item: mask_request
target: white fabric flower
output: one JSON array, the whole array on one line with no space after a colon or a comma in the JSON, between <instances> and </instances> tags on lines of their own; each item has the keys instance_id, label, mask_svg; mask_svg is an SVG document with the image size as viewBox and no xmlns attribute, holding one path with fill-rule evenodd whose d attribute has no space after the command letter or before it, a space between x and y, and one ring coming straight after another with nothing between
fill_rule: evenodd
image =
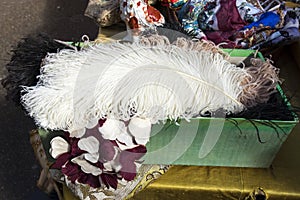
<instances>
[{"instance_id":1,"label":"white fabric flower","mask_svg":"<svg viewBox=\"0 0 300 200\"><path fill-rule=\"evenodd\" d=\"M118 144L119 148L122 150L130 149L135 147L138 145L134 144L132 135L129 132L128 134L127 128L124 122L119 120L113 119L107 119L103 125L103 126L99 128L99 131L104 139L115 140Z\"/></svg>"},{"instance_id":2,"label":"white fabric flower","mask_svg":"<svg viewBox=\"0 0 300 200\"><path fill-rule=\"evenodd\" d=\"M121 120L111 119L106 119L106 120L102 127L99 128L99 132L101 133L103 138L105 139L112 140L116 140L117 137L122 133L126 132L126 128L124 122L120 121Z\"/></svg>"},{"instance_id":3,"label":"white fabric flower","mask_svg":"<svg viewBox=\"0 0 300 200\"><path fill-rule=\"evenodd\" d=\"M70 132L70 137L82 138L81 137L85 135L86 130L84 127L83 129L73 130L68 130L69 134Z\"/></svg>"},{"instance_id":4,"label":"white fabric flower","mask_svg":"<svg viewBox=\"0 0 300 200\"><path fill-rule=\"evenodd\" d=\"M92 165L85 160L82 156L78 156L78 157L73 158L71 161L76 164L78 164L81 168L82 171L88 174L93 174L91 175L97 176L101 174L102 174L102 170L101 169L97 167Z\"/></svg>"},{"instance_id":5,"label":"white fabric flower","mask_svg":"<svg viewBox=\"0 0 300 200\"><path fill-rule=\"evenodd\" d=\"M93 163L94 163L98 162L99 158L99 153L87 153L83 154L85 159Z\"/></svg>"},{"instance_id":6,"label":"white fabric flower","mask_svg":"<svg viewBox=\"0 0 300 200\"><path fill-rule=\"evenodd\" d=\"M90 119L87 124L86 127L87 129L91 129L95 127L98 123L98 119L94 118L92 119Z\"/></svg>"},{"instance_id":7,"label":"white fabric flower","mask_svg":"<svg viewBox=\"0 0 300 200\"><path fill-rule=\"evenodd\" d=\"M116 142L117 142L119 147L122 151L127 149L131 149L137 146L133 141L133 137L127 132L125 132L121 134L116 138Z\"/></svg>"},{"instance_id":8,"label":"white fabric flower","mask_svg":"<svg viewBox=\"0 0 300 200\"><path fill-rule=\"evenodd\" d=\"M86 160L88 160L93 163L96 163L98 161L99 157L99 142L94 136L90 136L90 137L80 139L78 142L78 147L82 150L89 152L84 154L83 154Z\"/></svg>"},{"instance_id":9,"label":"white fabric flower","mask_svg":"<svg viewBox=\"0 0 300 200\"><path fill-rule=\"evenodd\" d=\"M66 141L61 137L57 136L59 137L54 137L50 142L51 148L49 150L50 155L54 158L56 159L58 156L69 151L70 150L70 146L67 141Z\"/></svg>"},{"instance_id":10,"label":"white fabric flower","mask_svg":"<svg viewBox=\"0 0 300 200\"><path fill-rule=\"evenodd\" d=\"M109 161L104 163L103 164L104 169L108 171L111 171L115 170L113 171L118 172L120 171L122 167L120 163L116 160L111 160L113 161Z\"/></svg>"},{"instance_id":11,"label":"white fabric flower","mask_svg":"<svg viewBox=\"0 0 300 200\"><path fill-rule=\"evenodd\" d=\"M149 140L151 131L151 123L150 119L134 118L132 118L129 123L128 126L128 128L130 132L134 137L136 142L139 144L146 145L146 144Z\"/></svg>"}]
</instances>

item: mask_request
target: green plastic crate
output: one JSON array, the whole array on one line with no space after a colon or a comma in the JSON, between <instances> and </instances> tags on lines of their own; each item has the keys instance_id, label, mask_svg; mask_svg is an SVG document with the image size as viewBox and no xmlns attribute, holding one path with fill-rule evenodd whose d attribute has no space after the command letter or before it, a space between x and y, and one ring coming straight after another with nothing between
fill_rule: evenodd
<instances>
[{"instance_id":1,"label":"green plastic crate","mask_svg":"<svg viewBox=\"0 0 300 200\"><path fill-rule=\"evenodd\" d=\"M222 118L204 117L191 119L190 122L182 120L176 122L172 121L168 121L167 123L154 125L151 134L150 141L147 145L147 154L142 158L145 164L161 164L184 165L215 166L246 167L250 167L265 168L270 166L281 146L297 123L299 118L294 114L294 120L290 121L266 120L248 120L241 118L232 118L228 119ZM230 53L231 57L235 57L235 60L240 60L255 52L248 50L231 50L227 49L226 52ZM281 94L282 98L286 98L279 85L277 88ZM257 55L262 59L263 58L259 52ZM273 127L267 125L272 123Z\"/></svg>"}]
</instances>

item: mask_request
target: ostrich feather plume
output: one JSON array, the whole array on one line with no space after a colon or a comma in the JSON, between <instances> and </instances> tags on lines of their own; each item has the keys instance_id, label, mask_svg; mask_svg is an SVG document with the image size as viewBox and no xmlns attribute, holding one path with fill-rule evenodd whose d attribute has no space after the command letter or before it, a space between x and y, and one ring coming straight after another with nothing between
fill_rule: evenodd
<instances>
[{"instance_id":1,"label":"ostrich feather plume","mask_svg":"<svg viewBox=\"0 0 300 200\"><path fill-rule=\"evenodd\" d=\"M79 51L71 50L63 50L58 53L51 53L45 59L41 70L38 85L24 88L25 93L22 97L22 102L29 113L36 121L38 125L48 129L59 129L72 131L92 126L99 118L115 118L123 120L127 120L133 117L148 118L154 123L160 120L183 118L188 119L198 116L202 113L214 112L220 109L224 110L227 114L240 112L245 109L246 103L240 99L249 99L251 95L244 97L245 92L250 91L251 81L255 80L255 88L259 87L258 80L252 78L245 68L239 68L229 62L217 47L208 45L201 42L193 42L179 39L174 44L170 44L167 39L161 37L157 39L146 39L133 43L115 42L98 44ZM265 83L271 88L275 88L276 81ZM272 92L269 88L262 87L267 91Z\"/></svg>"}]
</instances>

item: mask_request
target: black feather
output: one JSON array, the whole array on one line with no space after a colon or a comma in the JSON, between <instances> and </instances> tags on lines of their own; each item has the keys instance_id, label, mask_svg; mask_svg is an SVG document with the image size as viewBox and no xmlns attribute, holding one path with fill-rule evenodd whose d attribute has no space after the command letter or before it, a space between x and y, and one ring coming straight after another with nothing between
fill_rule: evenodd
<instances>
[{"instance_id":1,"label":"black feather","mask_svg":"<svg viewBox=\"0 0 300 200\"><path fill-rule=\"evenodd\" d=\"M12 56L10 62L5 66L9 74L0 82L7 91L7 99L13 100L16 104L20 105L21 86L32 86L36 85L37 81L37 77L40 73L40 66L42 61L48 53L55 53L62 49L71 48L54 40L44 34L38 34L38 35L27 37L29 38L23 38L12 51Z\"/></svg>"}]
</instances>

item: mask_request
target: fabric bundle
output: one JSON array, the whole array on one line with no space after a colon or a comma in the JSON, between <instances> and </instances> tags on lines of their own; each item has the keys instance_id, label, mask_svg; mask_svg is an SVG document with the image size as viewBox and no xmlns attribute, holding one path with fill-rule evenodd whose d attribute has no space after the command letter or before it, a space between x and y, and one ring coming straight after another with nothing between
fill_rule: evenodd
<instances>
[{"instance_id":1,"label":"fabric bundle","mask_svg":"<svg viewBox=\"0 0 300 200\"><path fill-rule=\"evenodd\" d=\"M282 1L278 0L274 1L264 0L204 0L161 0L152 7L145 1L122 1L119 8L121 13L121 18L126 24L130 39L132 35L149 28L153 28L162 26L166 28L176 28L176 30L182 28L185 33L199 39L203 39L212 41L216 44L222 44L223 47L230 48L257 49L271 49L295 41L300 38L299 25L299 5L297 1L291 2ZM100 17L96 19L102 19L100 25L102 26L106 18ZM100 13L108 13L101 10L99 5ZM112 25L111 20L108 20L108 24ZM94 5L93 9L98 9ZM89 16L95 16L88 13ZM89 5L88 10L91 10Z\"/></svg>"},{"instance_id":2,"label":"fabric bundle","mask_svg":"<svg viewBox=\"0 0 300 200\"><path fill-rule=\"evenodd\" d=\"M299 31L284 31L294 26L298 30L299 26L298 20L293 13L296 13L292 9L286 8L283 2L279 1L258 1L236 0L225 1L221 0L205 1L192 1L194 0L181 3L170 3L170 7L174 7L175 5L179 5L178 10L178 18L185 30L193 34L198 38L209 39L217 44L224 43L224 47L235 48L258 49L270 45L270 41L280 33L281 36L287 38L284 40L273 40L273 45L295 39L300 36ZM285 32L284 35L281 31Z\"/></svg>"}]
</instances>

